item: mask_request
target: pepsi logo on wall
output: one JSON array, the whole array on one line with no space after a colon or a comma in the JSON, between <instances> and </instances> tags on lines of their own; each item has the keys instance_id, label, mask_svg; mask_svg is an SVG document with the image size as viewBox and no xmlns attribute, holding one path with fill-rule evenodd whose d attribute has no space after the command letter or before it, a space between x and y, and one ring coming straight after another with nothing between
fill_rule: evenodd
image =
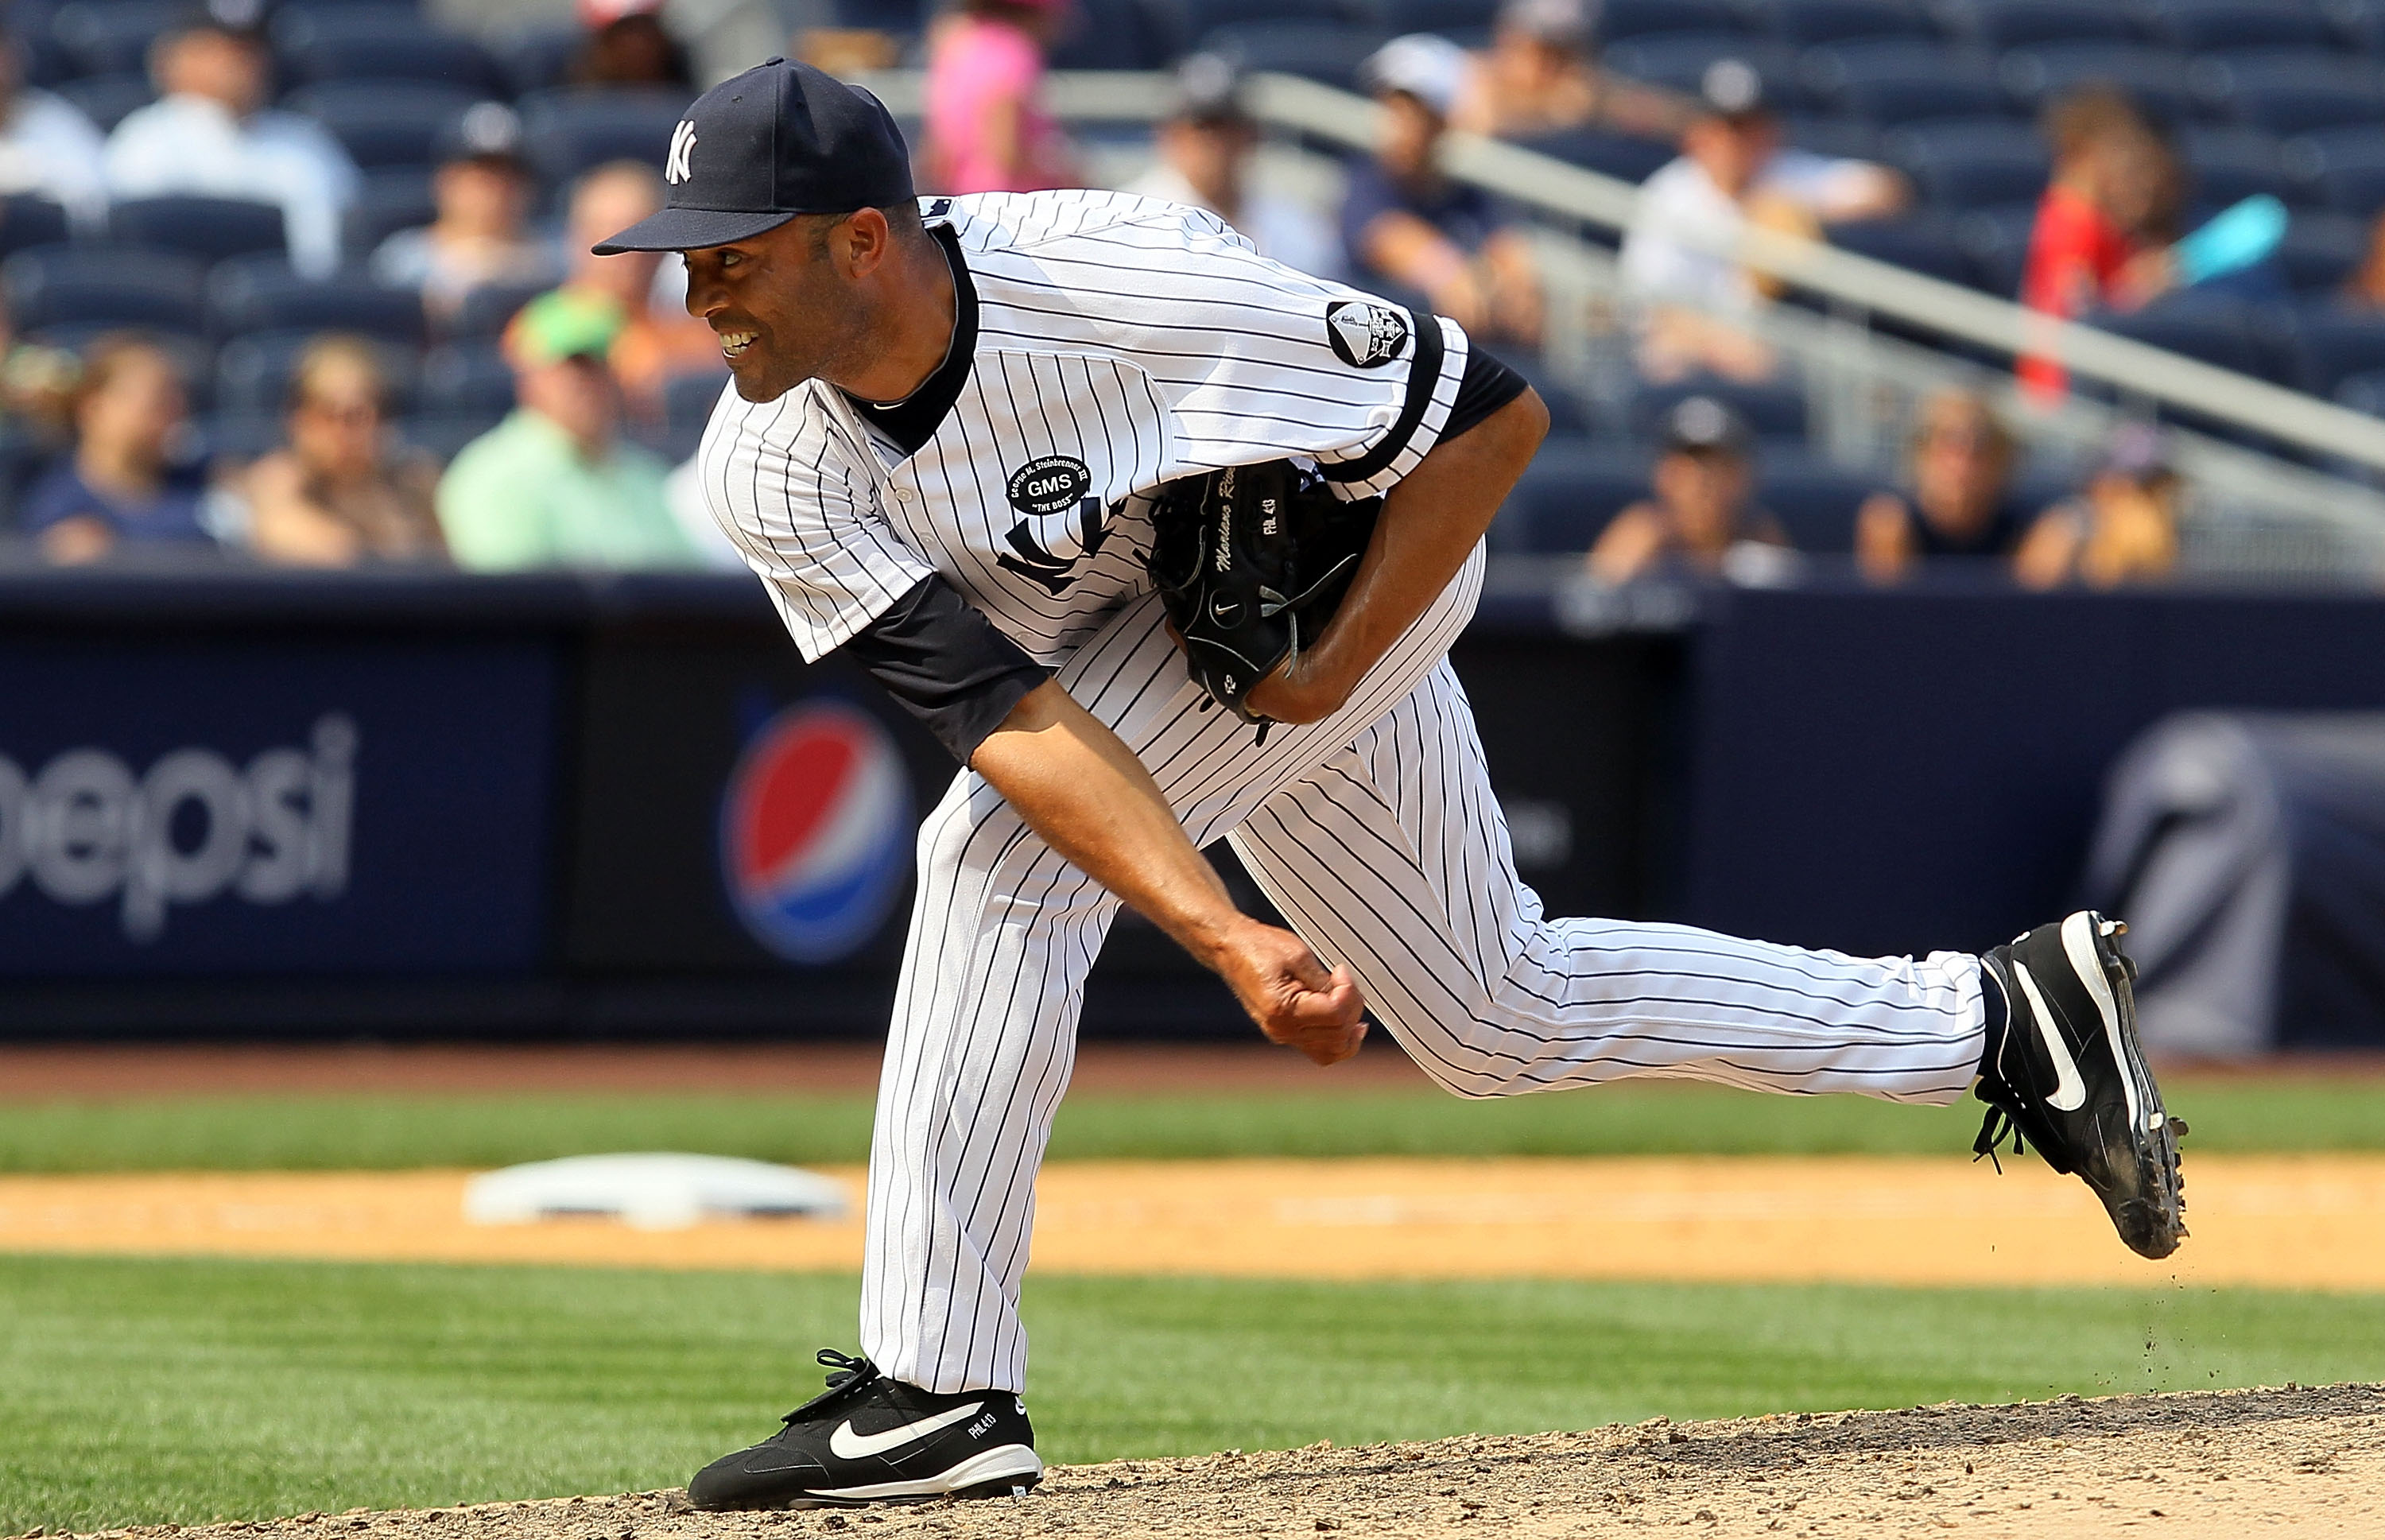
<instances>
[{"instance_id":1,"label":"pepsi logo on wall","mask_svg":"<svg viewBox=\"0 0 2385 1540\"><path fill-rule=\"evenodd\" d=\"M865 945L884 923L908 876L916 821L908 770L885 729L869 714L842 701L817 697L780 710L751 735L730 773L721 806L721 869L732 905L755 939L790 962L822 964L843 959Z\"/></svg>"}]
</instances>

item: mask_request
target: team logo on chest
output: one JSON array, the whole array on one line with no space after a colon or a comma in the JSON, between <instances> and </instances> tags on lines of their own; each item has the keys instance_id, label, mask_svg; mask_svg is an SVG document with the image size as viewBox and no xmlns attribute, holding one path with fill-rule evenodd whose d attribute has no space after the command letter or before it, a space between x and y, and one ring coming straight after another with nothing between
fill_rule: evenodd
<instances>
[{"instance_id":1,"label":"team logo on chest","mask_svg":"<svg viewBox=\"0 0 2385 1540\"><path fill-rule=\"evenodd\" d=\"M1006 486L1007 501L1019 512L1031 516L1055 514L1071 507L1086 495L1093 481L1090 469L1083 460L1065 455L1048 455L1033 459L1012 473Z\"/></svg>"},{"instance_id":2,"label":"team logo on chest","mask_svg":"<svg viewBox=\"0 0 2385 1540\"><path fill-rule=\"evenodd\" d=\"M1330 344L1339 357L1353 367L1366 369L1380 367L1398 358L1410 338L1409 322L1395 309L1371 301L1342 300L1326 307L1326 328Z\"/></svg>"},{"instance_id":3,"label":"team logo on chest","mask_svg":"<svg viewBox=\"0 0 2385 1540\"><path fill-rule=\"evenodd\" d=\"M1039 457L1015 470L1006 482L1006 497L1012 507L1026 516L1005 537L1010 551L996 556L998 567L1030 580L1056 595L1073 584L1076 562L1098 553L1107 535L1105 511L1099 498L1090 495L1093 474L1082 459L1057 454Z\"/></svg>"}]
</instances>

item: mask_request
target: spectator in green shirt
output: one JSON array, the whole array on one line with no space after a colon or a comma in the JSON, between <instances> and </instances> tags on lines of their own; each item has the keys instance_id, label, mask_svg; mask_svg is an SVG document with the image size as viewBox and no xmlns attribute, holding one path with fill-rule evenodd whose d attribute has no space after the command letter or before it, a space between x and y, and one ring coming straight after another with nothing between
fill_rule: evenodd
<instances>
[{"instance_id":1,"label":"spectator in green shirt","mask_svg":"<svg viewBox=\"0 0 2385 1540\"><path fill-rule=\"evenodd\" d=\"M579 293L555 292L539 297L520 312L507 331L505 346L516 375L518 409L456 456L438 487L438 515L454 558L468 570L499 571L547 567L617 569L692 567L701 564L668 512L665 492L668 465L645 450L621 441L621 402L605 358L624 320L611 299Z\"/></svg>"}]
</instances>

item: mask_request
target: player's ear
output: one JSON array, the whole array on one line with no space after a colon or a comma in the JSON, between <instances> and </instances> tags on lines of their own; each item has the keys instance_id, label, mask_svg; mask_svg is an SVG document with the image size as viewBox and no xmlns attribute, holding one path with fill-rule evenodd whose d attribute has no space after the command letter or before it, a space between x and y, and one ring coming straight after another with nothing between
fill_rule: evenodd
<instances>
[{"instance_id":1,"label":"player's ear","mask_svg":"<svg viewBox=\"0 0 2385 1540\"><path fill-rule=\"evenodd\" d=\"M848 278L864 278L880 267L891 248L893 233L884 213L876 207L863 207L847 217L837 232L837 247Z\"/></svg>"}]
</instances>

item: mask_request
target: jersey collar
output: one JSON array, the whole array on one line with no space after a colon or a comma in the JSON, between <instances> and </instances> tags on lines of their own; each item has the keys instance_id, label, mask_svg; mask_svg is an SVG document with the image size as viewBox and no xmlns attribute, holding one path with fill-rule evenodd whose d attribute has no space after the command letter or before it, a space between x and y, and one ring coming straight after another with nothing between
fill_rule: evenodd
<instances>
[{"instance_id":1,"label":"jersey collar","mask_svg":"<svg viewBox=\"0 0 2385 1540\"><path fill-rule=\"evenodd\" d=\"M956 232L950 225L937 225L930 230L943 248L953 279L955 310L954 332L945 358L916 391L894 403L871 403L844 393L858 417L896 445L905 459L916 453L932 437L958 398L972 369L978 333L979 300L960 249Z\"/></svg>"}]
</instances>

